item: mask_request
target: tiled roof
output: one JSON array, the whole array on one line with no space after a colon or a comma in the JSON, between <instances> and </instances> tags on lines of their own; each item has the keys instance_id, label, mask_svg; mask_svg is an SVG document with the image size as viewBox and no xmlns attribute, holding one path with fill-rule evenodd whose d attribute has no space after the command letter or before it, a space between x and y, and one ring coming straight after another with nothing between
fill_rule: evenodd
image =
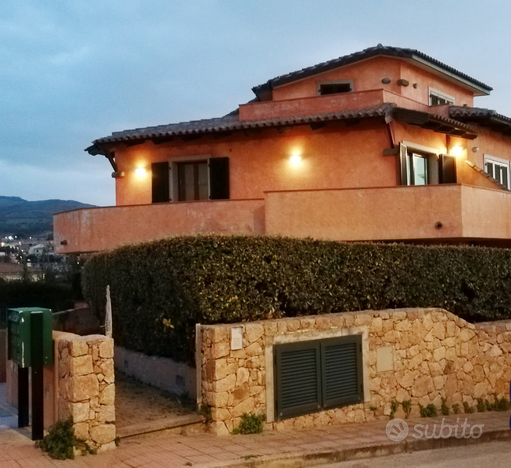
<instances>
[{"instance_id":1,"label":"tiled roof","mask_svg":"<svg viewBox=\"0 0 511 468\"><path fill-rule=\"evenodd\" d=\"M94 141L94 145L102 145L117 142L128 142L133 140L167 138L175 136L189 136L210 133L226 132L236 130L267 128L289 125L309 124L330 121L356 119L376 117L383 117L397 105L390 103L385 103L377 107L358 110L353 110L300 116L282 117L268 119L240 121L237 113L231 113L223 117L142 128L115 132L111 135Z\"/></svg>"},{"instance_id":2,"label":"tiled roof","mask_svg":"<svg viewBox=\"0 0 511 468\"><path fill-rule=\"evenodd\" d=\"M385 103L377 107L363 109L297 116L272 118L268 119L240 121L238 114L234 112L220 118L216 118L128 130L113 133L109 136L94 141L92 146L86 149L90 154L104 154L103 148L113 143L136 143L146 140L165 140L173 137L194 136L241 130L269 128L293 125L310 125L343 120L355 120L369 118L382 118L393 117L411 124L443 133L462 136L475 137L477 131L472 127L459 121L437 115L397 107L395 103Z\"/></svg>"},{"instance_id":3,"label":"tiled roof","mask_svg":"<svg viewBox=\"0 0 511 468\"><path fill-rule=\"evenodd\" d=\"M378 44L377 46L365 49L362 51L347 55L279 76L269 80L265 83L252 88L254 93L259 96L275 87L331 70L346 65L350 64L376 56L381 55L417 60L463 81L467 82L473 86L480 88L487 93L491 92L492 88L484 83L473 78L415 49L391 47Z\"/></svg>"},{"instance_id":4,"label":"tiled roof","mask_svg":"<svg viewBox=\"0 0 511 468\"><path fill-rule=\"evenodd\" d=\"M483 108L479 108L464 106L449 106L449 115L454 119L465 122L475 122L490 127L496 131L511 135L511 118L498 113L494 110Z\"/></svg>"}]
</instances>

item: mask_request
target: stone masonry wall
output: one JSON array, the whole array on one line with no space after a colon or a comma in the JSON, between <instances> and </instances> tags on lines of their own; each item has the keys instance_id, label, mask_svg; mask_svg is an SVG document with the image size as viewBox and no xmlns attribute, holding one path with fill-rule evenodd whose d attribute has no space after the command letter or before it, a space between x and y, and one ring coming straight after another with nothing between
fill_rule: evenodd
<instances>
[{"instance_id":1,"label":"stone masonry wall","mask_svg":"<svg viewBox=\"0 0 511 468\"><path fill-rule=\"evenodd\" d=\"M100 335L79 336L69 333L53 331L56 352L55 361L57 377L56 407L58 421L72 416L76 436L86 441L90 447L103 451L115 447L116 430L115 425L115 383L113 353L114 346L113 339Z\"/></svg>"},{"instance_id":2,"label":"stone masonry wall","mask_svg":"<svg viewBox=\"0 0 511 468\"><path fill-rule=\"evenodd\" d=\"M360 422L389 417L392 402L410 400L412 404L412 416L419 415L419 405L426 406L431 403L440 408L443 398L449 406L467 401L472 407L478 398L493 400L493 393L508 397L511 368L511 321L471 324L442 309L403 309L395 310L353 312L272 320L240 324L201 326L201 373L202 402L211 406L212 419L211 430L219 435L230 432L239 424L242 413L266 413L266 429L300 428L350 422ZM275 344L326 338L353 334L363 334L364 403L279 421L274 421L273 394L273 348ZM243 349L231 351L230 327L243 325Z\"/></svg>"}]
</instances>

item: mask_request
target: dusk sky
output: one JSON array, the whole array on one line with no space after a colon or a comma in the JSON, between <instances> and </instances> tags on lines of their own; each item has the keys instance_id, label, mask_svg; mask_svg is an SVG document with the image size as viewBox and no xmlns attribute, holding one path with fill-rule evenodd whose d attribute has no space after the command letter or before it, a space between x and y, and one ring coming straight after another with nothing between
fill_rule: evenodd
<instances>
[{"instance_id":1,"label":"dusk sky","mask_svg":"<svg viewBox=\"0 0 511 468\"><path fill-rule=\"evenodd\" d=\"M509 1L437 1L253 0L166 0L2 0L0 7L0 195L17 196L30 200L61 198L101 205L115 205L113 181L109 162L102 156L92 157L83 151L94 139L108 135L114 131L225 115L254 96L250 89L272 77L379 44L417 49L493 87L492 96L476 98L476 106L496 109L502 114L511 116L511 62L507 44L511 43L511 5Z\"/></svg>"}]
</instances>

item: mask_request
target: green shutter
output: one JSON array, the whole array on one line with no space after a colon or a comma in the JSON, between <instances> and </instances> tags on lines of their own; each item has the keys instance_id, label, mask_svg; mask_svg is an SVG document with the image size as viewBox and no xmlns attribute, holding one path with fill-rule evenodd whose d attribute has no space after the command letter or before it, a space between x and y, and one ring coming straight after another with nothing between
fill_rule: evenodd
<instances>
[{"instance_id":1,"label":"green shutter","mask_svg":"<svg viewBox=\"0 0 511 468\"><path fill-rule=\"evenodd\" d=\"M449 183L457 183L456 172L456 158L451 156L442 154L439 158L439 182L444 184Z\"/></svg>"},{"instance_id":2,"label":"green shutter","mask_svg":"<svg viewBox=\"0 0 511 468\"><path fill-rule=\"evenodd\" d=\"M169 202L169 162L160 162L151 164L152 178L152 203Z\"/></svg>"},{"instance_id":3,"label":"green shutter","mask_svg":"<svg viewBox=\"0 0 511 468\"><path fill-rule=\"evenodd\" d=\"M361 335L354 335L342 337L322 340L321 344L322 366L322 396L323 408L328 408L344 406L358 403L363 401L361 349Z\"/></svg>"},{"instance_id":4,"label":"green shutter","mask_svg":"<svg viewBox=\"0 0 511 468\"><path fill-rule=\"evenodd\" d=\"M230 199L230 190L229 181L230 177L229 172L229 157L223 157L221 158L212 158L209 160L210 190L210 199L214 200L223 199Z\"/></svg>"},{"instance_id":5,"label":"green shutter","mask_svg":"<svg viewBox=\"0 0 511 468\"><path fill-rule=\"evenodd\" d=\"M275 375L276 379L276 418L280 419L318 411L321 407L320 401L321 397L320 358L320 341L315 341L303 342L279 345L275 347L276 369Z\"/></svg>"}]
</instances>

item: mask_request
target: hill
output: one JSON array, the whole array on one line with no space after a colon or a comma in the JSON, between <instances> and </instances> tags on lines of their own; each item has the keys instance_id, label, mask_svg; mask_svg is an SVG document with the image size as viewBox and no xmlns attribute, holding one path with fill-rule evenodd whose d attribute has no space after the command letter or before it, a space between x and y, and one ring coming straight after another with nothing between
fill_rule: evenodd
<instances>
[{"instance_id":1,"label":"hill","mask_svg":"<svg viewBox=\"0 0 511 468\"><path fill-rule=\"evenodd\" d=\"M62 200L56 199L36 201L28 201L18 197L14 197L0 196L0 236L13 235L30 236L52 231L53 227L53 214L59 212L81 208L93 207L94 205L86 204L71 200Z\"/></svg>"}]
</instances>

